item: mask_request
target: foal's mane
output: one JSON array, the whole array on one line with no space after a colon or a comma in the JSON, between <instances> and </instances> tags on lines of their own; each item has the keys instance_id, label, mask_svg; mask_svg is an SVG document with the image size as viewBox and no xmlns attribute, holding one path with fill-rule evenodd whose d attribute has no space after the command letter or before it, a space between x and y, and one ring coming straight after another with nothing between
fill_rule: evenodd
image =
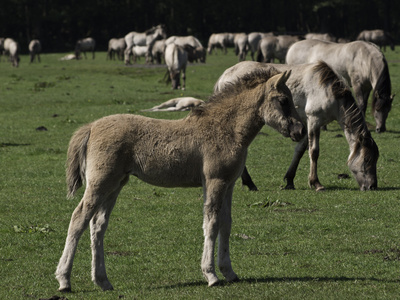
<instances>
[{"instance_id":1,"label":"foal's mane","mask_svg":"<svg viewBox=\"0 0 400 300\"><path fill-rule=\"evenodd\" d=\"M206 103L198 107L192 109L191 116L198 116L202 115L215 105L215 104L223 102L223 100L236 96L246 90L250 90L268 81L272 77L276 75L281 73L276 68L271 67L268 69L257 69L242 76L237 78L236 81L227 83L222 90L218 91L211 95Z\"/></svg>"},{"instance_id":2,"label":"foal's mane","mask_svg":"<svg viewBox=\"0 0 400 300\"><path fill-rule=\"evenodd\" d=\"M352 161L355 157L360 147L363 147L365 152L365 158L372 160L375 156L376 158L377 147L367 127L363 114L359 108L349 88L331 68L324 62L320 61L314 68L314 72L319 73L320 84L326 87L331 86L332 92L335 97L344 99L344 105L340 108L342 112L342 121L345 127L357 137L357 140L351 156L349 157L348 162Z\"/></svg>"}]
</instances>

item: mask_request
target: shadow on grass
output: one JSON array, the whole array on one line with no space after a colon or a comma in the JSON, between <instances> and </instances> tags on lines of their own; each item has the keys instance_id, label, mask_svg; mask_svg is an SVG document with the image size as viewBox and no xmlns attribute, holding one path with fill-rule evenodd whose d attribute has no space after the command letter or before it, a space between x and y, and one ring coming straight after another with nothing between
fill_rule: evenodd
<instances>
[{"instance_id":1,"label":"shadow on grass","mask_svg":"<svg viewBox=\"0 0 400 300\"><path fill-rule=\"evenodd\" d=\"M13 147L26 146L30 146L30 144L26 144L10 143L0 143L0 147Z\"/></svg>"},{"instance_id":2,"label":"shadow on grass","mask_svg":"<svg viewBox=\"0 0 400 300\"><path fill-rule=\"evenodd\" d=\"M374 282L395 283L400 283L400 279L389 280L372 277L368 278L364 277L347 277L343 276L339 277L311 277L308 276L304 277L276 277L254 278L250 278L240 279L240 281L231 283L222 280L217 286L227 286L237 284L243 284L266 283L293 282L352 282L357 281L366 282L370 281ZM159 286L152 288L155 289L170 289L190 287L201 286L207 286L206 281L197 281L193 282L180 283L171 285Z\"/></svg>"}]
</instances>

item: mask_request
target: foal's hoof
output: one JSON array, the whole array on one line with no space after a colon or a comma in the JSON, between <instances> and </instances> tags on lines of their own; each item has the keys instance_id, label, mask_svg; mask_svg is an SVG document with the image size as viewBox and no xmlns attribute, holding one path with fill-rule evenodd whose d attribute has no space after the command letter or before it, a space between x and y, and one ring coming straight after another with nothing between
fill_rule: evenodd
<instances>
[{"instance_id":1,"label":"foal's hoof","mask_svg":"<svg viewBox=\"0 0 400 300\"><path fill-rule=\"evenodd\" d=\"M221 285L220 284L220 282L217 278L216 280L210 281L208 284L209 287L213 287Z\"/></svg>"}]
</instances>

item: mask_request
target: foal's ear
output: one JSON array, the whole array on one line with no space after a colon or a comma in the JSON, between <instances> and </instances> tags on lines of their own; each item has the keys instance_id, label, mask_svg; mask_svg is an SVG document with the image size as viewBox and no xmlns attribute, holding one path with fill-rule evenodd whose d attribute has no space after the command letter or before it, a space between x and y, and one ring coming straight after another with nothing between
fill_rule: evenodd
<instances>
[{"instance_id":1,"label":"foal's ear","mask_svg":"<svg viewBox=\"0 0 400 300\"><path fill-rule=\"evenodd\" d=\"M274 86L276 88L278 88L279 85L284 84L285 84L289 77L290 77L291 71L291 70L287 71L286 71L279 75L280 76L277 80Z\"/></svg>"}]
</instances>

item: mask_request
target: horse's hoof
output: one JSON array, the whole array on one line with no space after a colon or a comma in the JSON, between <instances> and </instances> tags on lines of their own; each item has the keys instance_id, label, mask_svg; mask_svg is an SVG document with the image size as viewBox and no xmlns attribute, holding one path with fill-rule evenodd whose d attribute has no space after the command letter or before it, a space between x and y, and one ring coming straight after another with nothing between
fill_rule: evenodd
<instances>
[{"instance_id":1,"label":"horse's hoof","mask_svg":"<svg viewBox=\"0 0 400 300\"><path fill-rule=\"evenodd\" d=\"M236 277L230 280L226 280L231 283L238 282L240 281L239 277L237 275Z\"/></svg>"},{"instance_id":2,"label":"horse's hoof","mask_svg":"<svg viewBox=\"0 0 400 300\"><path fill-rule=\"evenodd\" d=\"M321 186L319 187L317 187L316 190L318 192L325 191L325 187Z\"/></svg>"},{"instance_id":3,"label":"horse's hoof","mask_svg":"<svg viewBox=\"0 0 400 300\"><path fill-rule=\"evenodd\" d=\"M217 280L213 280L209 282L208 281L208 286L210 287L214 287L220 285L220 283L219 279L215 279Z\"/></svg>"},{"instance_id":4,"label":"horse's hoof","mask_svg":"<svg viewBox=\"0 0 400 300\"><path fill-rule=\"evenodd\" d=\"M59 288L58 291L64 293L70 293L72 291L71 288L72 287L67 287L63 288Z\"/></svg>"},{"instance_id":5,"label":"horse's hoof","mask_svg":"<svg viewBox=\"0 0 400 300\"><path fill-rule=\"evenodd\" d=\"M282 189L287 190L295 190L295 189L294 185L287 185Z\"/></svg>"}]
</instances>

